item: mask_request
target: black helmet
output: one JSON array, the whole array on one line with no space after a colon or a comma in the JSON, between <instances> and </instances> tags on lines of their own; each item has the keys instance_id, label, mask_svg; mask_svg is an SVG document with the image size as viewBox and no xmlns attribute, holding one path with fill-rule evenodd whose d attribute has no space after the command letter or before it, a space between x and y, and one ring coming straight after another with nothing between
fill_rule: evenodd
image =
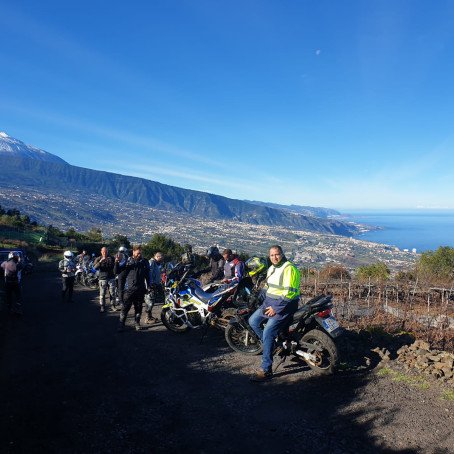
<instances>
[{"instance_id":1,"label":"black helmet","mask_svg":"<svg viewBox=\"0 0 454 454\"><path fill-rule=\"evenodd\" d=\"M208 248L206 252L206 256L209 258L215 258L215 257L220 255L218 247L215 246L211 246L213 247Z\"/></svg>"},{"instance_id":2,"label":"black helmet","mask_svg":"<svg viewBox=\"0 0 454 454\"><path fill-rule=\"evenodd\" d=\"M253 276L256 275L265 269L266 269L267 263L265 259L263 258L256 257L252 257L245 262L245 265L248 270L249 274L249 276Z\"/></svg>"}]
</instances>

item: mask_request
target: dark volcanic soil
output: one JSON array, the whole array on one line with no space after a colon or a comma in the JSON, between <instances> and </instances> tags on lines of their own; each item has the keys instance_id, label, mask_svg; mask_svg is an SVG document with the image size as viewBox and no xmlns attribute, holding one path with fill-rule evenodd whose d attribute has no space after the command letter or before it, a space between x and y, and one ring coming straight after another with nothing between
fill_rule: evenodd
<instances>
[{"instance_id":1,"label":"dark volcanic soil","mask_svg":"<svg viewBox=\"0 0 454 454\"><path fill-rule=\"evenodd\" d=\"M160 323L136 333L131 326L123 333L116 333L118 313L99 314L95 291L77 289L74 304L59 302L59 277L37 272L25 281L25 315L21 320L1 314L0 330L0 452L30 452L61 453L110 452L132 453L169 452L202 453L224 452L317 453L391 453L454 453L454 402L441 398L442 388L432 381L428 390L396 380L391 375L372 370L365 372L341 372L331 377L319 377L303 365L291 363L280 369L272 381L261 384L249 383L248 376L259 364L259 357L240 356L229 349L220 331L211 330L200 344L201 332L195 331L181 335L170 333Z\"/></svg>"}]
</instances>

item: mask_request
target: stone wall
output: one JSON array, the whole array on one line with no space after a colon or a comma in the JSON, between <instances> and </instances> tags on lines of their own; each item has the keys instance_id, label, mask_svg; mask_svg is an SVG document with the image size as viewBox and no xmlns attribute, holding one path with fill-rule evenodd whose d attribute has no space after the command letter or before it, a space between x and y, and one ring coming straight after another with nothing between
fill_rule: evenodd
<instances>
[{"instance_id":1,"label":"stone wall","mask_svg":"<svg viewBox=\"0 0 454 454\"><path fill-rule=\"evenodd\" d=\"M454 354L448 352L437 350L431 350L430 346L427 342L420 340L416 340L413 344L404 346L397 350L397 360L401 362L409 369L415 369L420 372L444 381L450 384L454 384Z\"/></svg>"}]
</instances>

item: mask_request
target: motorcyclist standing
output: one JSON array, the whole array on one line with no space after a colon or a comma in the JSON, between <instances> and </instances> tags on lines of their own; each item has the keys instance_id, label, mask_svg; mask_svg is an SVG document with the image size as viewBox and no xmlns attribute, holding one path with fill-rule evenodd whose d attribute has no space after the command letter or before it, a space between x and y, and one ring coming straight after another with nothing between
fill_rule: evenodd
<instances>
[{"instance_id":1,"label":"motorcyclist standing","mask_svg":"<svg viewBox=\"0 0 454 454\"><path fill-rule=\"evenodd\" d=\"M156 252L153 257L149 262L150 268L150 286L149 293L145 297L145 301L147 305L147 316L146 323L154 323L159 320L152 316L152 309L155 304L163 304L165 298L161 274L162 270L162 264L164 257L161 252Z\"/></svg>"},{"instance_id":2,"label":"motorcyclist standing","mask_svg":"<svg viewBox=\"0 0 454 454\"><path fill-rule=\"evenodd\" d=\"M18 251L13 251L8 254L8 259L0 264L4 271L6 301L8 312L19 315L23 314L22 306L21 277L24 266L20 259L20 255ZM12 304L12 299L14 293L15 295L15 305Z\"/></svg>"},{"instance_id":3,"label":"motorcyclist standing","mask_svg":"<svg viewBox=\"0 0 454 454\"><path fill-rule=\"evenodd\" d=\"M115 289L114 258L108 254L108 250L107 247L101 247L101 255L95 259L93 266L95 270L99 271L99 278L98 276L100 295L99 294L100 302L100 311L101 313L105 312L105 303L107 290L109 290L110 300L112 309L115 310L116 301L115 300Z\"/></svg>"},{"instance_id":4,"label":"motorcyclist standing","mask_svg":"<svg viewBox=\"0 0 454 454\"><path fill-rule=\"evenodd\" d=\"M210 280L207 282L211 283L215 281L223 279L224 275L224 269L225 261L219 250L217 246L213 246L207 249L206 255L210 261L209 263L211 274Z\"/></svg>"},{"instance_id":5,"label":"motorcyclist standing","mask_svg":"<svg viewBox=\"0 0 454 454\"><path fill-rule=\"evenodd\" d=\"M124 246L120 246L116 255L119 260L119 269L121 270L116 276L116 282L118 302L118 307L120 311L123 306L123 298L125 282L124 276L124 269L129 257L127 248Z\"/></svg>"},{"instance_id":6,"label":"motorcyclist standing","mask_svg":"<svg viewBox=\"0 0 454 454\"><path fill-rule=\"evenodd\" d=\"M150 286L150 267L148 261L142 257L142 250L140 245L134 245L133 250L132 257L129 258L123 269L120 268L119 261L119 257L115 258L114 274L124 271L125 275L125 282L124 301L120 316L118 331L123 331L128 313L133 304L135 313L134 318L136 330L140 330L140 321L145 294Z\"/></svg>"},{"instance_id":7,"label":"motorcyclist standing","mask_svg":"<svg viewBox=\"0 0 454 454\"><path fill-rule=\"evenodd\" d=\"M278 334L291 320L298 307L298 303L300 294L300 272L292 263L288 261L283 252L281 246L275 245L270 248L269 253L271 264L267 272L264 300L262 304L251 316L249 320L249 324L262 341L263 349L261 368L256 374L251 377L251 381L261 382L270 379L273 375L272 371L274 340ZM263 322L266 322L264 329Z\"/></svg>"},{"instance_id":8,"label":"motorcyclist standing","mask_svg":"<svg viewBox=\"0 0 454 454\"><path fill-rule=\"evenodd\" d=\"M64 252L64 258L59 263L59 269L61 273L62 281L62 292L61 297L63 303L67 292L68 292L68 302L73 302L72 298L75 278L76 265L74 261L74 256L72 252L68 250Z\"/></svg>"}]
</instances>

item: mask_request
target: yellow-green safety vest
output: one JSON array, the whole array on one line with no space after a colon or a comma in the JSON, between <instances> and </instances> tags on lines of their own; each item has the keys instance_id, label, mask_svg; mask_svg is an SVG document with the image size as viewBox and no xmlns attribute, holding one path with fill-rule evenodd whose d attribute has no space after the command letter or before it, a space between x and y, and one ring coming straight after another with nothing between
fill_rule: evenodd
<instances>
[{"instance_id":1,"label":"yellow-green safety vest","mask_svg":"<svg viewBox=\"0 0 454 454\"><path fill-rule=\"evenodd\" d=\"M291 262L287 261L281 267L276 267L273 265L268 269L266 283L267 285L266 296L275 299L279 299L283 297L289 300L297 299L300 295L300 272Z\"/></svg>"}]
</instances>

